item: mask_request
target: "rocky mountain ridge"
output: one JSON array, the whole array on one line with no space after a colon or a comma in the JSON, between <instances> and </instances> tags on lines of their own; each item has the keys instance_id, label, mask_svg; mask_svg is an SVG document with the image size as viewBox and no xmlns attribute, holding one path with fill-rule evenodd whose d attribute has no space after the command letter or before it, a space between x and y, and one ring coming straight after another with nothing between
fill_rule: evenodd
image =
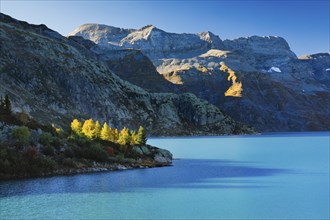
<instances>
[{"instance_id":1,"label":"rocky mountain ridge","mask_svg":"<svg viewBox=\"0 0 330 220\"><path fill-rule=\"evenodd\" d=\"M221 39L217 36L210 32L203 32L196 34L184 34L168 33L152 25L148 25L138 30L117 28L112 26L93 24L87 24L79 27L69 34L68 36L82 36L83 38L91 40L101 46L111 49L141 49L152 60L166 56L172 56L172 53L176 53L184 51L187 52L192 52L210 48L221 48L224 46Z\"/></svg>"},{"instance_id":2,"label":"rocky mountain ridge","mask_svg":"<svg viewBox=\"0 0 330 220\"><path fill-rule=\"evenodd\" d=\"M0 95L8 94L12 100L13 108L17 112L24 111L39 121L45 123L53 123L60 125L69 121L74 117L81 118L91 117L103 121L107 121L109 125L120 128L125 126L134 129L141 125L145 127L151 135L173 135L250 133L254 131L248 127L235 121L221 112L217 107L204 101L189 93L182 94L164 93L149 93L141 88L121 79L111 71L103 56L94 51L103 51L91 42L78 37L64 37L42 25L31 25L0 13L0 46L1 50L0 65ZM116 29L116 33L120 34L126 30Z\"/></svg>"},{"instance_id":3,"label":"rocky mountain ridge","mask_svg":"<svg viewBox=\"0 0 330 220\"><path fill-rule=\"evenodd\" d=\"M119 50L139 50L152 61L154 66L164 79L158 77L158 83L154 81L145 87L153 91L163 87L165 79L175 85L177 93L192 92L198 97L206 100L222 109L233 118L254 126L260 131L289 131L330 130L329 113L330 85L330 53L317 54L298 58L291 50L288 43L283 38L270 36L266 37L255 36L222 41L219 37L209 32L205 32L198 34L182 34L168 33L151 25L145 27L138 30L128 29L121 35L117 35L113 32L107 33L105 25L98 29L96 24L87 27L82 25L70 34L80 36L93 41L99 46L92 50L103 50L101 57ZM156 72L149 66L143 74L145 85L148 80L148 73L153 76ZM130 74L125 79L135 84L140 81L136 75ZM231 73L224 71L224 65L235 73L235 82L227 79ZM115 68L114 70L119 75L124 74L128 70ZM241 91L241 95L236 97L236 92L232 90L235 83L235 89ZM139 59L132 59L131 62L138 65ZM157 88L152 88L153 83L157 84ZM115 44L110 39L116 39ZM112 63L117 59L113 58Z\"/></svg>"}]
</instances>

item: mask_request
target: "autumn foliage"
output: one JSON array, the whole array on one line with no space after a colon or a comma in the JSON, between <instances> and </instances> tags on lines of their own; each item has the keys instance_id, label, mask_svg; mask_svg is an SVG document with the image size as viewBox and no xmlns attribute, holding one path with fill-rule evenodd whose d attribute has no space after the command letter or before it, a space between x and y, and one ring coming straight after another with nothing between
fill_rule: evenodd
<instances>
[{"instance_id":1,"label":"autumn foliage","mask_svg":"<svg viewBox=\"0 0 330 220\"><path fill-rule=\"evenodd\" d=\"M102 127L99 121L94 122L94 120L92 119L85 120L82 124L78 119L74 119L71 123L71 129L72 133L77 134L75 135L83 136L90 140L100 139L104 141L107 141L120 144L121 145L141 145L146 144L147 140L147 136L144 127L140 126L137 132L129 129L125 127L120 131L116 128L111 128L105 121Z\"/></svg>"}]
</instances>

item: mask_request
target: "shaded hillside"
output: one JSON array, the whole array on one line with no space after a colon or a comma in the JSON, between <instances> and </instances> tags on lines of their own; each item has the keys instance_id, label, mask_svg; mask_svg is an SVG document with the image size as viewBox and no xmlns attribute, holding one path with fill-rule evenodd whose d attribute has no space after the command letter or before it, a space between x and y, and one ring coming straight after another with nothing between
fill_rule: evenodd
<instances>
[{"instance_id":1,"label":"shaded hillside","mask_svg":"<svg viewBox=\"0 0 330 220\"><path fill-rule=\"evenodd\" d=\"M149 92L179 92L179 90L176 86L169 82L161 75L157 71L150 60L138 50L128 50L105 50L100 53L98 53L101 59L105 61L111 71L112 71L122 79L127 81L144 89Z\"/></svg>"}]
</instances>

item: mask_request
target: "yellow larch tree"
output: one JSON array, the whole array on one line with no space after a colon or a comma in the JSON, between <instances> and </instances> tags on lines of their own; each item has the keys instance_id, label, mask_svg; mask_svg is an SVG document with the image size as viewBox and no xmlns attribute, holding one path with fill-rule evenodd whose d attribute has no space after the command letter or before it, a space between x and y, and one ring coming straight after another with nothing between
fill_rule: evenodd
<instances>
[{"instance_id":1,"label":"yellow larch tree","mask_svg":"<svg viewBox=\"0 0 330 220\"><path fill-rule=\"evenodd\" d=\"M124 127L121 131L119 135L118 142L121 145L126 145L130 143L130 139L131 139L130 135L129 130L128 128Z\"/></svg>"},{"instance_id":2,"label":"yellow larch tree","mask_svg":"<svg viewBox=\"0 0 330 220\"><path fill-rule=\"evenodd\" d=\"M113 128L115 129L112 129L111 134L112 134L111 137L113 142L117 142L119 138L119 132L117 128Z\"/></svg>"},{"instance_id":3,"label":"yellow larch tree","mask_svg":"<svg viewBox=\"0 0 330 220\"><path fill-rule=\"evenodd\" d=\"M82 132L82 124L78 119L74 119L71 123L71 128L72 132L74 132L76 134L80 135Z\"/></svg>"},{"instance_id":4,"label":"yellow larch tree","mask_svg":"<svg viewBox=\"0 0 330 220\"><path fill-rule=\"evenodd\" d=\"M108 141L112 141L111 138L111 127L110 129L106 122L103 125L100 135L100 138L103 140Z\"/></svg>"},{"instance_id":5,"label":"yellow larch tree","mask_svg":"<svg viewBox=\"0 0 330 220\"><path fill-rule=\"evenodd\" d=\"M95 136L95 124L93 120L94 119L89 119L85 121L82 127L82 133L89 139L93 139Z\"/></svg>"},{"instance_id":6,"label":"yellow larch tree","mask_svg":"<svg viewBox=\"0 0 330 220\"><path fill-rule=\"evenodd\" d=\"M141 125L138 130L138 132L136 136L137 136L137 139L136 144L143 145L145 145L147 141L147 135L145 130Z\"/></svg>"},{"instance_id":7,"label":"yellow larch tree","mask_svg":"<svg viewBox=\"0 0 330 220\"><path fill-rule=\"evenodd\" d=\"M94 138L99 138L100 137L102 128L98 120L95 122L94 135L93 139Z\"/></svg>"},{"instance_id":8,"label":"yellow larch tree","mask_svg":"<svg viewBox=\"0 0 330 220\"><path fill-rule=\"evenodd\" d=\"M130 139L130 144L132 145L136 145L138 142L138 137L136 132L135 131L131 131L130 134L131 138Z\"/></svg>"}]
</instances>

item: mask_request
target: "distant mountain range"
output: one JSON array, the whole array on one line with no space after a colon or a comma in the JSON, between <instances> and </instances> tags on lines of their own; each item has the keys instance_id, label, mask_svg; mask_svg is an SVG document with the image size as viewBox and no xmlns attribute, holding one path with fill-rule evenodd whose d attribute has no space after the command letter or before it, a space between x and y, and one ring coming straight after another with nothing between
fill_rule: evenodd
<instances>
[{"instance_id":1,"label":"distant mountain range","mask_svg":"<svg viewBox=\"0 0 330 220\"><path fill-rule=\"evenodd\" d=\"M69 34L69 36L79 36L92 41L96 44L91 48L118 76L149 91L156 92L173 92L177 93L190 92L201 98L215 105L234 119L253 126L259 131L293 131L330 130L330 106L330 53L324 53L297 57L283 38L272 36L263 37L255 36L224 41L211 32L203 32L196 34L184 34L168 33L151 25L146 26L138 30L118 28L110 26L97 24L86 24L79 27Z\"/></svg>"},{"instance_id":2,"label":"distant mountain range","mask_svg":"<svg viewBox=\"0 0 330 220\"><path fill-rule=\"evenodd\" d=\"M95 120L107 121L110 126L121 128L125 126L135 130L142 124L151 135L205 135L228 134L242 134L255 132L252 128L234 120L216 107L190 93L182 93L177 86L166 80L158 73L150 60L140 51L129 49L112 50L107 48L100 47L93 42L78 36L64 37L43 25L33 25L26 22L17 20L4 14L0 14L0 46L1 50L0 63L0 95L8 94L12 103L13 110L17 112L25 111L37 121L48 124L53 123L57 126L67 125L73 118L84 119L91 117ZM125 34L127 30L118 30L119 34ZM127 80L140 82L135 85Z\"/></svg>"}]
</instances>

